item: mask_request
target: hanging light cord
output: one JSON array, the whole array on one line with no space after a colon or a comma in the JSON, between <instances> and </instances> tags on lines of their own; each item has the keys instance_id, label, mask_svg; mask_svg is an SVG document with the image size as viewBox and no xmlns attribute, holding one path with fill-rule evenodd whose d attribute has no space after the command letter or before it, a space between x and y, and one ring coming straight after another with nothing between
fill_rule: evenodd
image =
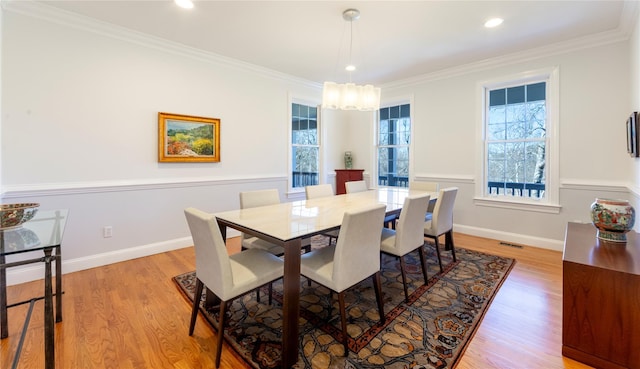
<instances>
[{"instance_id":1,"label":"hanging light cord","mask_svg":"<svg viewBox=\"0 0 640 369\"><path fill-rule=\"evenodd\" d=\"M352 58L353 38L353 19L351 19L350 22L350 41L349 60L348 70L349 72L349 82L352 83L352 73L354 68L353 67Z\"/></svg>"}]
</instances>

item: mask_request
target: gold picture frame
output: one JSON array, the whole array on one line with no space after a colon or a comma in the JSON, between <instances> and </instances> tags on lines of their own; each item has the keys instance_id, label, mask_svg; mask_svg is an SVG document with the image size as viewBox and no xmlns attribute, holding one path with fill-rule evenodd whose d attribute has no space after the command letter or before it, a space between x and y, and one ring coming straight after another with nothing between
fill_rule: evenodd
<instances>
[{"instance_id":1,"label":"gold picture frame","mask_svg":"<svg viewBox=\"0 0 640 369\"><path fill-rule=\"evenodd\" d=\"M158 162L220 162L220 119L158 112Z\"/></svg>"}]
</instances>

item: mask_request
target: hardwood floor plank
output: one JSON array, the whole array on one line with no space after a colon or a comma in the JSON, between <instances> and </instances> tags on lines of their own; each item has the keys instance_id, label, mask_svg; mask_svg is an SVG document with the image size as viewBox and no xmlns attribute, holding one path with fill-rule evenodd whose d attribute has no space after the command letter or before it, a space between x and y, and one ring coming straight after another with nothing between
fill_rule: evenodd
<instances>
[{"instance_id":1,"label":"hardwood floor plank","mask_svg":"<svg viewBox=\"0 0 640 369\"><path fill-rule=\"evenodd\" d=\"M190 306L170 279L175 275L193 270L195 266L192 247L64 275L63 322L56 324L56 368L178 368L213 368L216 335L201 316L198 317L193 337L188 336ZM459 234L455 234L456 246L518 259L516 265L496 296L483 321L463 356L457 368L463 369L512 368L558 368L581 369L589 367L561 356L562 298L562 254L558 252L525 246L518 248L501 245L498 241ZM44 364L43 335L43 301L37 301L21 357L19 369L42 368ZM9 338L0 341L0 368L10 368L27 309L25 305L9 309ZM18 301L42 294L43 287L42 280L9 287L8 291L9 301ZM240 368L246 366L225 343L220 368ZM239 251L239 238L229 239L230 253Z\"/></svg>"}]
</instances>

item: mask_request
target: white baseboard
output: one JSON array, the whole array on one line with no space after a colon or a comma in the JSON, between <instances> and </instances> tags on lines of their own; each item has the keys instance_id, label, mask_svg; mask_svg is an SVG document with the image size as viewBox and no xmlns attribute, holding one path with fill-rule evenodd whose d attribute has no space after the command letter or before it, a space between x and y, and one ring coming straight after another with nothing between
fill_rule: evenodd
<instances>
[{"instance_id":1,"label":"white baseboard","mask_svg":"<svg viewBox=\"0 0 640 369\"><path fill-rule=\"evenodd\" d=\"M564 245L563 241L513 233L475 227L455 224L453 231L479 237L494 239L507 242L536 247L558 251L563 251Z\"/></svg>"},{"instance_id":2,"label":"white baseboard","mask_svg":"<svg viewBox=\"0 0 640 369\"><path fill-rule=\"evenodd\" d=\"M104 253L68 260L64 260L64 251L63 254L62 269L63 275L69 273L106 265L178 249L194 245L191 237L182 238L135 247ZM44 273L44 265L40 263L23 268L11 269L7 269L7 285L13 285L41 279L43 279ZM55 267L53 271L55 275Z\"/></svg>"}]
</instances>

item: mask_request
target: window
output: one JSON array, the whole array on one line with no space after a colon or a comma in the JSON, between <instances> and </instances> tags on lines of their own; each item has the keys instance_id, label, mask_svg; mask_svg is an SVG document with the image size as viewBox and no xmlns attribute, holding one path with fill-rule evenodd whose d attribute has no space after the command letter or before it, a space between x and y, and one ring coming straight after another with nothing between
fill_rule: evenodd
<instances>
[{"instance_id":1,"label":"window","mask_svg":"<svg viewBox=\"0 0 640 369\"><path fill-rule=\"evenodd\" d=\"M314 185L318 184L319 172L319 152L318 129L318 111L317 107L300 104L296 103L292 103L291 120L292 128L291 135L292 179L291 183L293 188L303 188L308 185Z\"/></svg>"},{"instance_id":2,"label":"window","mask_svg":"<svg viewBox=\"0 0 640 369\"><path fill-rule=\"evenodd\" d=\"M557 131L558 133L558 68L550 68L543 70L530 72L507 79L480 84L482 96L482 128L478 131L482 149L481 162L478 173L481 179L476 182L476 204L555 213L559 212L558 195L558 184L559 168Z\"/></svg>"},{"instance_id":3,"label":"window","mask_svg":"<svg viewBox=\"0 0 640 369\"><path fill-rule=\"evenodd\" d=\"M488 90L488 104L486 116L486 126L487 190L488 194L544 198L546 178L546 161L545 157L546 147L546 82L538 82L529 84Z\"/></svg>"},{"instance_id":4,"label":"window","mask_svg":"<svg viewBox=\"0 0 640 369\"><path fill-rule=\"evenodd\" d=\"M410 104L380 108L378 132L378 185L387 186L408 187L409 171L409 158L411 130Z\"/></svg>"}]
</instances>

